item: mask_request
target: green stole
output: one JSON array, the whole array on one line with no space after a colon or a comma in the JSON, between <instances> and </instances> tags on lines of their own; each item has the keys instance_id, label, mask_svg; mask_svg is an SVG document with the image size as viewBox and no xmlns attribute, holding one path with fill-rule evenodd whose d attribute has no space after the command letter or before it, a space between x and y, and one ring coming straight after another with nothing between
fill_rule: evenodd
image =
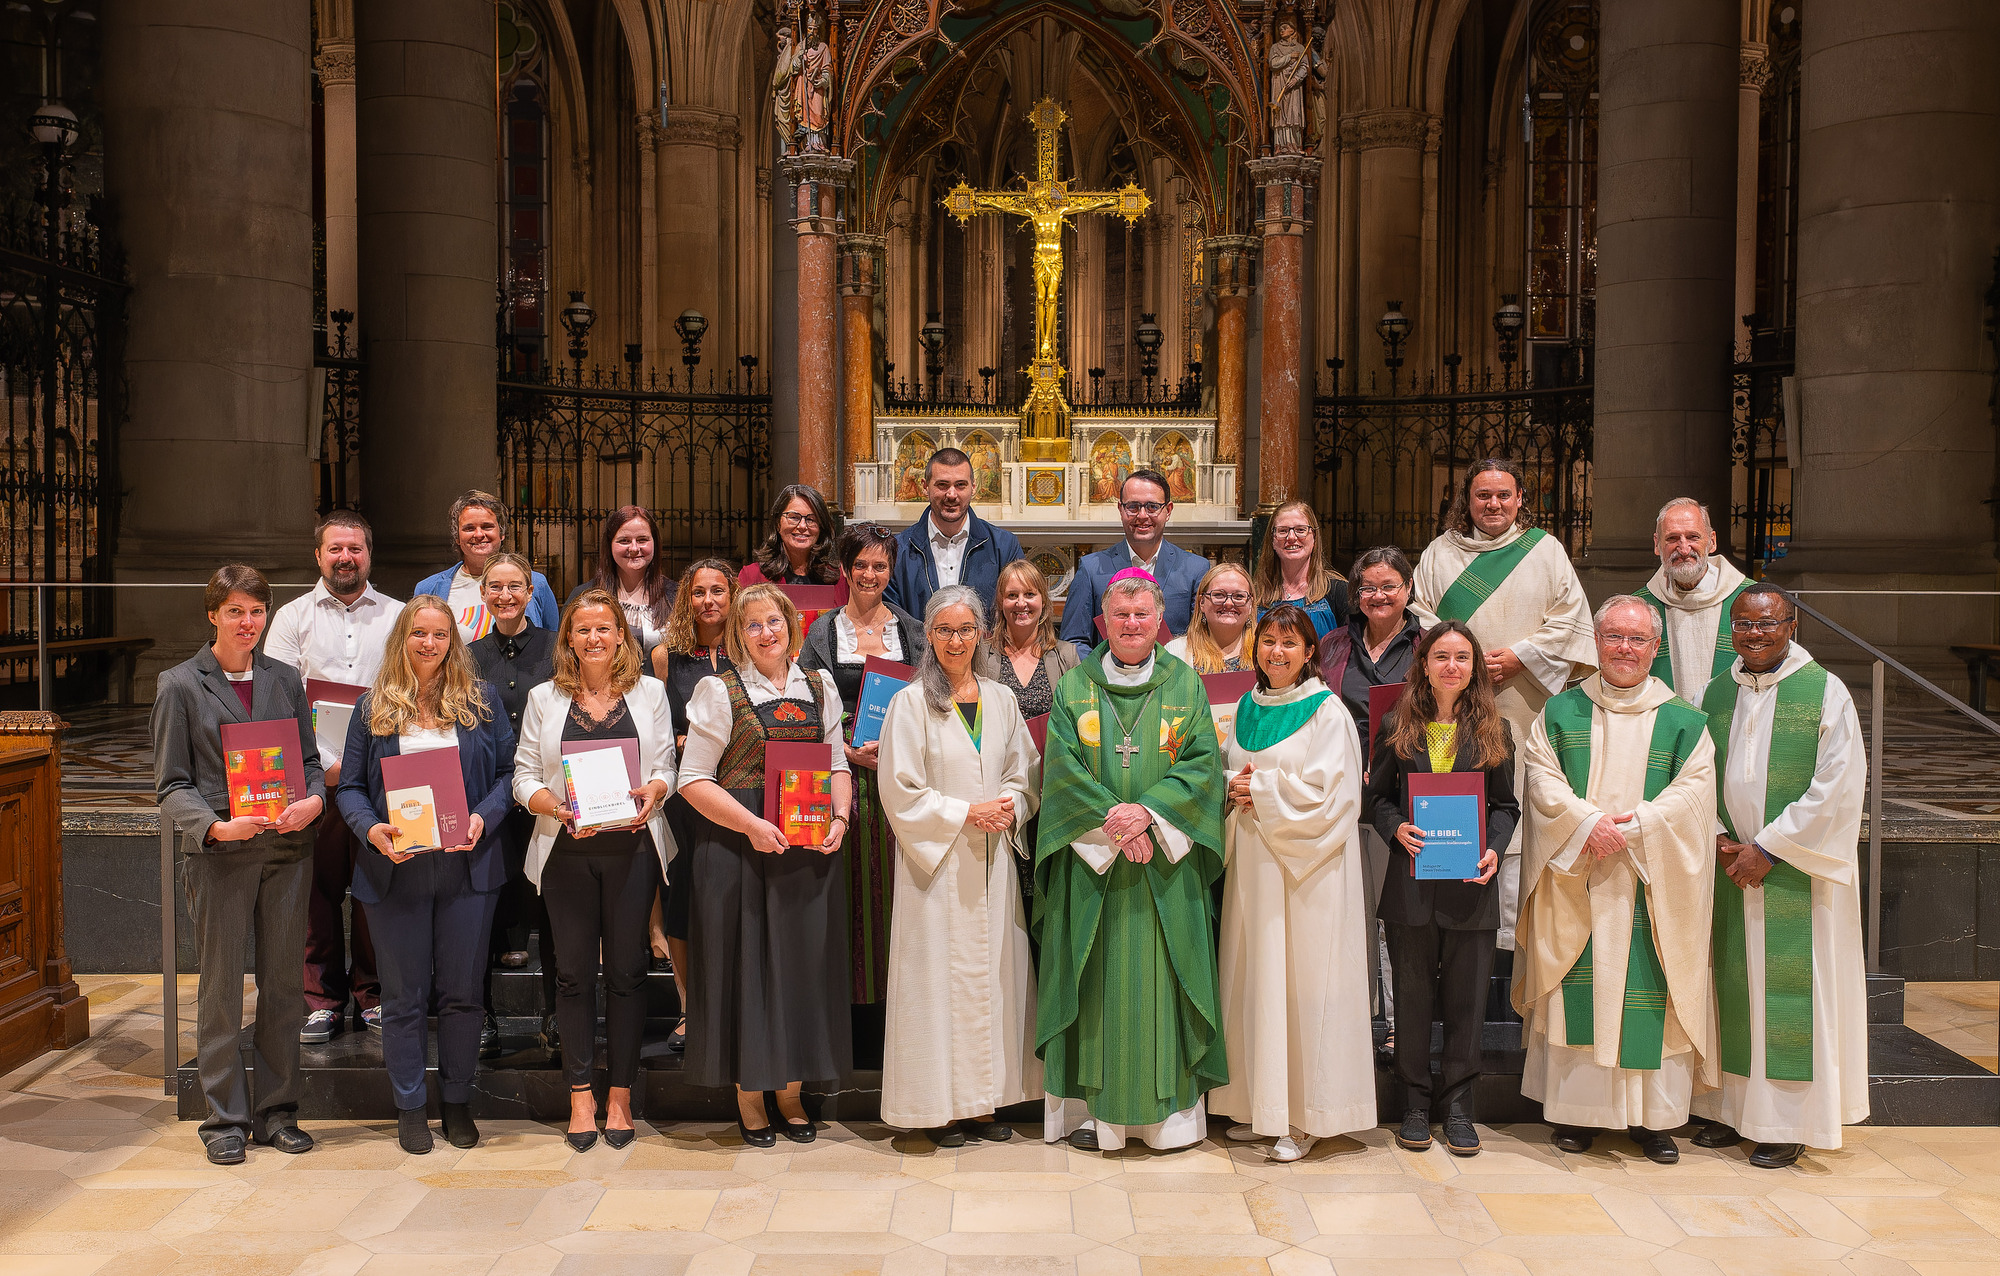
<instances>
[{"instance_id":1,"label":"green stole","mask_svg":"<svg viewBox=\"0 0 2000 1276\"><path fill-rule=\"evenodd\" d=\"M1059 680L1049 720L1036 858L1037 928L1042 941L1036 1038L1049 1093L1087 1101L1093 1117L1123 1125L1151 1125L1192 1106L1204 1091L1227 1082L1211 889L1222 873L1222 766L1211 714L1198 674L1156 646L1153 676L1135 687L1112 686L1103 671L1103 644ZM1154 858L1139 865L1119 854L1101 875L1076 855L1071 843L1101 826L1111 806L1140 801L1194 843L1178 863L1168 861L1153 830ZM1120 717L1131 726L1136 753L1120 755Z\"/></svg>"},{"instance_id":2,"label":"green stole","mask_svg":"<svg viewBox=\"0 0 2000 1276\"><path fill-rule=\"evenodd\" d=\"M1765 1077L1772 1080L1813 1081L1812 878L1796 866L1777 860L1762 881L1765 983ZM1765 824L1769 824L1807 792L1815 776L1827 671L1810 660L1778 683L1766 772ZM1722 1070L1733 1075L1750 1076L1752 1049L1743 892L1717 864L1713 932L1714 972ZM1733 840L1741 841L1724 800L1728 746L1739 688L1733 677L1711 682L1703 701L1716 751L1718 814Z\"/></svg>"},{"instance_id":3,"label":"green stole","mask_svg":"<svg viewBox=\"0 0 2000 1276\"><path fill-rule=\"evenodd\" d=\"M1266 706L1256 702L1252 694L1243 695L1237 706L1234 732L1236 743L1247 752L1254 753L1271 747L1288 738L1310 721L1323 702L1331 696L1331 691L1321 691L1286 704Z\"/></svg>"},{"instance_id":4,"label":"green stole","mask_svg":"<svg viewBox=\"0 0 2000 1276\"><path fill-rule=\"evenodd\" d=\"M1711 682L1724 677L1730 670L1736 657L1730 625L1730 609L1737 597L1754 582L1746 579L1721 602L1721 621L1718 625L1714 656L1710 674ZM1633 594L1654 609L1660 624L1660 644L1650 674L1671 686L1674 682L1666 621L1666 605L1645 586L1641 586Z\"/></svg>"},{"instance_id":5,"label":"green stole","mask_svg":"<svg viewBox=\"0 0 2000 1276\"><path fill-rule=\"evenodd\" d=\"M1438 619L1468 622L1481 605L1497 591L1501 584L1548 533L1539 528L1530 528L1504 548L1477 553L1443 594L1437 606Z\"/></svg>"},{"instance_id":6,"label":"green stole","mask_svg":"<svg viewBox=\"0 0 2000 1276\"><path fill-rule=\"evenodd\" d=\"M1645 886L1636 890L1619 1041L1619 1067L1630 1070L1658 1070L1662 1063L1667 987L1665 974L1654 944ZM1579 687L1552 698L1544 709L1544 727L1574 794L1586 797L1591 763L1591 716L1596 704ZM1672 782L1698 743L1705 724L1701 712L1677 698L1658 707L1644 779L1644 800L1651 802ZM1593 938L1562 982L1567 1046L1577 1047L1594 1045Z\"/></svg>"}]
</instances>

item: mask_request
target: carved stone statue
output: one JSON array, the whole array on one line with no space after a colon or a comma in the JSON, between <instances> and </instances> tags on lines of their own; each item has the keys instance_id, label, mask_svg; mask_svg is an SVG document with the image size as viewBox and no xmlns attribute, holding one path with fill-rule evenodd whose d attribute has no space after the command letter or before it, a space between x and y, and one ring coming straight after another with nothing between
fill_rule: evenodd
<instances>
[{"instance_id":1,"label":"carved stone statue","mask_svg":"<svg viewBox=\"0 0 2000 1276\"><path fill-rule=\"evenodd\" d=\"M790 104L795 127L803 138L804 150L825 151L829 126L832 79L832 55L821 29L821 19L816 9L806 9L803 19L803 33L799 46L792 56L792 73L790 83Z\"/></svg>"},{"instance_id":2,"label":"carved stone statue","mask_svg":"<svg viewBox=\"0 0 2000 1276\"><path fill-rule=\"evenodd\" d=\"M1307 106L1306 97L1313 80L1322 76L1317 52L1300 43L1296 24L1290 17L1279 18L1276 38L1269 51L1268 60L1270 79L1269 86L1273 149L1279 153L1303 151L1306 140Z\"/></svg>"},{"instance_id":3,"label":"carved stone statue","mask_svg":"<svg viewBox=\"0 0 2000 1276\"><path fill-rule=\"evenodd\" d=\"M769 84L772 94L772 111L779 140L778 151L781 156L790 154L794 145L797 129L797 121L793 109L790 83L794 73L795 56L790 28L781 24L775 34L776 56Z\"/></svg>"}]
</instances>

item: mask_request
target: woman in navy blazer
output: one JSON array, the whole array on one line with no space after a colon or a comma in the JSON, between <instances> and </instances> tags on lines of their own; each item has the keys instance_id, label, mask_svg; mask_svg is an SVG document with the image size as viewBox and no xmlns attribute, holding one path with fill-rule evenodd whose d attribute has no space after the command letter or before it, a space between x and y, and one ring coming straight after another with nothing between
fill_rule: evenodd
<instances>
[{"instance_id":1,"label":"woman in navy blazer","mask_svg":"<svg viewBox=\"0 0 2000 1276\"><path fill-rule=\"evenodd\" d=\"M435 992L443 1133L455 1147L470 1148L479 1141L469 1104L483 1018L483 978L491 924L506 868L498 834L509 807L515 736L496 690L479 679L444 598L422 593L405 606L391 634L375 685L360 700L350 723L335 804L361 843L351 888L375 933L382 992L382 1049L399 1113L399 1141L407 1153L428 1153L434 1144L426 1119L426 1018ZM381 765L384 758L449 747L457 748L470 820L463 842L438 849L398 849L405 834L390 822Z\"/></svg>"}]
</instances>

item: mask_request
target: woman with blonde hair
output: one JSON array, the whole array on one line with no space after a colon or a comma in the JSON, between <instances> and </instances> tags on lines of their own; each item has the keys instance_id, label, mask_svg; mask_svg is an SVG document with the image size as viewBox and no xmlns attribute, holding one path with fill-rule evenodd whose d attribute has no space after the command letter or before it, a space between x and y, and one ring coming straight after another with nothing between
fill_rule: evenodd
<instances>
[{"instance_id":1,"label":"woman with blonde hair","mask_svg":"<svg viewBox=\"0 0 2000 1276\"><path fill-rule=\"evenodd\" d=\"M1054 689L1061 676L1080 661L1073 644L1058 639L1056 613L1046 578L1033 562L1024 558L1007 563L999 569L994 596L994 623L976 652L974 670L977 676L999 682L1013 692L1024 720L1046 715L1052 706Z\"/></svg>"},{"instance_id":2,"label":"woman with blonde hair","mask_svg":"<svg viewBox=\"0 0 2000 1276\"><path fill-rule=\"evenodd\" d=\"M727 636L733 668L697 683L690 699L687 743L679 783L696 817L691 832L698 892L691 908L690 947L702 954L691 975L684 1080L697 1086L736 1089L739 1135L750 1146L774 1147L772 1101L789 1141L811 1143L817 1134L801 1103L803 1081L837 1084L852 1068L845 866L837 857L848 829L852 779L842 743L842 703L830 672L803 670L797 658L804 639L797 610L778 586L759 583L739 593ZM827 751L832 815L819 845L794 847L764 815L766 744L773 741L824 744Z\"/></svg>"},{"instance_id":3,"label":"woman with blonde hair","mask_svg":"<svg viewBox=\"0 0 2000 1276\"><path fill-rule=\"evenodd\" d=\"M1328 565L1319 522L1309 503L1295 499L1280 506L1272 518L1258 561L1253 584L1258 618L1279 602L1292 602L1301 607L1312 620L1320 639L1346 622L1350 610L1347 583L1340 573Z\"/></svg>"},{"instance_id":4,"label":"woman with blonde hair","mask_svg":"<svg viewBox=\"0 0 2000 1276\"><path fill-rule=\"evenodd\" d=\"M421 593L404 607L391 632L375 683L359 700L349 726L335 804L361 843L350 891L367 912L382 980L382 1049L399 1115L398 1141L407 1153L429 1153L434 1143L426 1119L426 1019L435 995L443 1134L457 1148L473 1147L479 1136L468 1105L484 1019L484 981L491 923L507 870L499 833L509 808L508 777L515 738L496 689L480 680L445 597ZM468 828L443 848L399 845L405 834L390 821L382 759L447 748L456 750L470 818Z\"/></svg>"},{"instance_id":5,"label":"woman with blonde hair","mask_svg":"<svg viewBox=\"0 0 2000 1276\"><path fill-rule=\"evenodd\" d=\"M642 674L638 648L619 600L606 590L590 589L570 600L559 623L553 678L532 691L523 720L514 775L514 797L538 819L527 857L527 873L544 895L558 960L556 1012L564 1045L563 1064L572 1097L567 1141L580 1152L597 1140L597 1108L591 1085L595 1056L596 982L601 956L607 995L605 1014L609 1086L604 1136L607 1144L622 1149L633 1137L629 1090L636 1079L646 1006L647 922L656 888L677 850L662 809L675 784L676 754L665 688L659 680ZM583 746L622 748L624 740L636 741L638 761L631 793L638 811L630 824L580 829L568 799L562 756Z\"/></svg>"},{"instance_id":6,"label":"woman with blonde hair","mask_svg":"<svg viewBox=\"0 0 2000 1276\"><path fill-rule=\"evenodd\" d=\"M1166 652L1188 663L1198 675L1250 670L1255 649L1255 625L1252 619L1253 598L1250 573L1240 564L1222 563L1208 569L1196 591L1194 614L1187 633L1166 643Z\"/></svg>"}]
</instances>

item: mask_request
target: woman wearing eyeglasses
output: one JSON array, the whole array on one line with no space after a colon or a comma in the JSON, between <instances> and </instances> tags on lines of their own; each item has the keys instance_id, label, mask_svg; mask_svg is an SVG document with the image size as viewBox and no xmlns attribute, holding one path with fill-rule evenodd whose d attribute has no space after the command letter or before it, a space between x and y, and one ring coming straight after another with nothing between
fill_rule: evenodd
<instances>
[{"instance_id":1,"label":"woman wearing eyeglasses","mask_svg":"<svg viewBox=\"0 0 2000 1276\"><path fill-rule=\"evenodd\" d=\"M758 550L755 558L738 572L739 583L746 586L759 583L836 586L838 602L845 603L849 589L836 561L832 520L822 495L808 484L791 484L782 489L772 511L774 529Z\"/></svg>"},{"instance_id":2,"label":"woman wearing eyeglasses","mask_svg":"<svg viewBox=\"0 0 2000 1276\"><path fill-rule=\"evenodd\" d=\"M1257 564L1254 589L1258 618L1279 602L1292 602L1306 611L1321 639L1347 622L1350 612L1349 586L1341 576L1327 565L1321 542L1318 519L1307 502L1296 499L1281 506L1274 515Z\"/></svg>"},{"instance_id":3,"label":"woman wearing eyeglasses","mask_svg":"<svg viewBox=\"0 0 2000 1276\"><path fill-rule=\"evenodd\" d=\"M1251 668L1255 627L1251 620L1252 585L1248 572L1239 564L1225 563L1211 568L1203 577L1197 591L1195 613L1187 633L1166 643L1166 652L1186 662L1199 674L1237 672Z\"/></svg>"}]
</instances>

